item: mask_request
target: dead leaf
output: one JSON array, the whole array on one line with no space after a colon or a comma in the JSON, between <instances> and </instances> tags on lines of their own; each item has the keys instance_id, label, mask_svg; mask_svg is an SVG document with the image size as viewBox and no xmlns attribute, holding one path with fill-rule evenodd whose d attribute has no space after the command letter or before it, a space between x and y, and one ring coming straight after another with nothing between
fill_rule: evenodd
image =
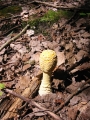
<instances>
[{"instance_id":1,"label":"dead leaf","mask_svg":"<svg viewBox=\"0 0 90 120\"><path fill-rule=\"evenodd\" d=\"M40 52L36 52L36 53L32 55L31 60L35 60L36 64L39 62Z\"/></svg>"},{"instance_id":2,"label":"dead leaf","mask_svg":"<svg viewBox=\"0 0 90 120\"><path fill-rule=\"evenodd\" d=\"M84 20L86 19L82 18L77 21L76 22L77 27L79 27L83 24L87 22Z\"/></svg>"},{"instance_id":3,"label":"dead leaf","mask_svg":"<svg viewBox=\"0 0 90 120\"><path fill-rule=\"evenodd\" d=\"M81 99L81 97L75 96L70 100L70 105L74 106L74 105L78 104L78 103Z\"/></svg>"},{"instance_id":4,"label":"dead leaf","mask_svg":"<svg viewBox=\"0 0 90 120\"><path fill-rule=\"evenodd\" d=\"M31 67L31 65L29 64L27 64L23 66L23 71L24 71Z\"/></svg>"},{"instance_id":5,"label":"dead leaf","mask_svg":"<svg viewBox=\"0 0 90 120\"><path fill-rule=\"evenodd\" d=\"M27 86L28 88L28 84L29 85L31 80L30 77L30 73L27 72L25 75L19 77L18 82L16 85L17 90L18 88L22 90L24 90Z\"/></svg>"},{"instance_id":6,"label":"dead leaf","mask_svg":"<svg viewBox=\"0 0 90 120\"><path fill-rule=\"evenodd\" d=\"M41 110L40 112L40 109L36 108L33 108L33 109L35 116L40 116L38 117L46 115L47 113Z\"/></svg>"},{"instance_id":7,"label":"dead leaf","mask_svg":"<svg viewBox=\"0 0 90 120\"><path fill-rule=\"evenodd\" d=\"M30 52L26 53L22 56L22 61L28 61L32 55L32 53Z\"/></svg>"},{"instance_id":8,"label":"dead leaf","mask_svg":"<svg viewBox=\"0 0 90 120\"><path fill-rule=\"evenodd\" d=\"M82 50L80 50L75 56L75 57L78 63L82 58L83 58L89 55L88 54L86 51Z\"/></svg>"},{"instance_id":9,"label":"dead leaf","mask_svg":"<svg viewBox=\"0 0 90 120\"><path fill-rule=\"evenodd\" d=\"M61 64L65 63L65 56L64 52L56 52L58 61L57 62L57 66L61 65Z\"/></svg>"},{"instance_id":10,"label":"dead leaf","mask_svg":"<svg viewBox=\"0 0 90 120\"><path fill-rule=\"evenodd\" d=\"M89 62L85 62L87 63L82 63L84 64L80 65L71 71L69 72L74 73L78 71L81 71L86 69L90 69L90 63Z\"/></svg>"}]
</instances>

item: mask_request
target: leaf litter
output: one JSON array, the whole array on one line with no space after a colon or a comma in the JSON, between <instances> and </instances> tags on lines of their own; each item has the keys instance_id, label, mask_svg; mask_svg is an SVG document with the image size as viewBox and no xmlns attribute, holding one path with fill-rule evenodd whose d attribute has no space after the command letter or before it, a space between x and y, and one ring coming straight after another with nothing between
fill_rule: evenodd
<instances>
[{"instance_id":1,"label":"leaf litter","mask_svg":"<svg viewBox=\"0 0 90 120\"><path fill-rule=\"evenodd\" d=\"M52 79L52 84L53 94L42 97L38 95L38 90L32 99L51 111L53 111L59 106L66 101L67 97L71 95L73 91L79 89L79 86L83 84L86 80L90 79L90 55L89 57L90 49L90 34L88 30L88 25L89 23L87 22L89 18L80 18L75 21L67 23L66 24L67 19L63 18L62 18L56 23L55 23L50 27L45 28L45 31L49 32L46 36L42 32L36 33L37 28L33 29L29 29L21 36L15 41L11 43L11 44L0 51L0 81L5 84L5 86L21 94L29 85L34 77L38 75L38 71L40 71L39 62L39 56L41 52L45 49L51 49L55 50L58 58L57 66L53 72ZM89 95L90 88L90 84L85 85L89 87L73 97L66 106L57 113L63 120L86 120L90 119L90 115L88 111L90 111L90 93ZM52 118L46 114L46 112L39 109L30 105L23 103L22 103L21 107L17 109L17 116L13 116L12 119L14 119L14 117L18 120L20 119L25 120L31 119L33 120L37 119L38 120L45 120L49 119L52 120ZM28 17L37 13L38 15L39 16L43 14L49 9L52 9L47 6L41 6L37 8L23 8L23 10L21 14L22 18L22 20L26 21L30 18ZM0 112L1 114L0 119L3 119L4 116L7 112L9 108L7 108L6 112L4 106L2 108L3 102L7 107L7 100L6 98L6 102L4 102L6 97L8 96L11 101L15 101L15 97L5 93L4 96L0 96ZM0 42L0 46L8 40L14 35L18 33L17 31L15 34L13 32L10 36L6 36L2 38ZM18 19L16 17L15 21Z\"/></svg>"}]
</instances>

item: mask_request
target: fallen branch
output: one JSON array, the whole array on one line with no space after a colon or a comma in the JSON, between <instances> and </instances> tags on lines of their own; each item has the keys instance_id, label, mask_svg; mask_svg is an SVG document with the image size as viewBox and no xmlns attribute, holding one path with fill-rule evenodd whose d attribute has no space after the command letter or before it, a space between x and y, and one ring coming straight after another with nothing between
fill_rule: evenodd
<instances>
[{"instance_id":1,"label":"fallen branch","mask_svg":"<svg viewBox=\"0 0 90 120\"><path fill-rule=\"evenodd\" d=\"M41 81L40 82L42 75L41 71L39 74L38 72L38 75L34 78L32 80L27 88L22 92L21 96L22 96L26 98L33 98L34 94L35 95L39 88ZM23 100L19 98L15 98L15 99L13 103L5 114L3 118L1 119L3 120L10 119L8 118L16 117L18 112L18 108L20 108L22 106Z\"/></svg>"},{"instance_id":2,"label":"fallen branch","mask_svg":"<svg viewBox=\"0 0 90 120\"><path fill-rule=\"evenodd\" d=\"M26 31L29 26L29 24L27 24L25 28L16 36L12 38L0 47L0 51L5 47L18 38Z\"/></svg>"},{"instance_id":3,"label":"fallen branch","mask_svg":"<svg viewBox=\"0 0 90 120\"><path fill-rule=\"evenodd\" d=\"M80 7L86 3L84 2L85 3L81 2L82 3L77 2L77 5L73 3L69 3L71 4L67 3L65 5L65 2L58 6L53 4L47 3L49 2L44 2L36 0L34 0L34 2L45 5L59 9L66 10L74 9L75 11L75 9L78 10L90 10L90 8L88 7L82 8Z\"/></svg>"},{"instance_id":4,"label":"fallen branch","mask_svg":"<svg viewBox=\"0 0 90 120\"><path fill-rule=\"evenodd\" d=\"M21 99L26 102L31 104L40 109L47 113L51 116L56 120L61 120L61 118L52 112L45 108L40 105L34 101L30 99L24 97L11 90L6 88L5 90L4 88L4 91L13 95ZM4 120L3 118L2 120Z\"/></svg>"},{"instance_id":5,"label":"fallen branch","mask_svg":"<svg viewBox=\"0 0 90 120\"><path fill-rule=\"evenodd\" d=\"M70 100L70 99L74 98L72 97L74 96L88 87L90 87L90 86L86 86L86 87L84 86L88 83L90 83L90 79L88 80L84 83L77 89L68 97L64 103L63 103L55 110L53 111L56 113L64 107Z\"/></svg>"}]
</instances>

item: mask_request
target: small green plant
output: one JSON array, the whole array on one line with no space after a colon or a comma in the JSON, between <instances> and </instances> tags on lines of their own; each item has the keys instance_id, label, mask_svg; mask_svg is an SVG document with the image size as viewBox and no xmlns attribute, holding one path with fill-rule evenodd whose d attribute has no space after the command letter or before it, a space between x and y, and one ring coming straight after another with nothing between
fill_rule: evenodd
<instances>
[{"instance_id":1,"label":"small green plant","mask_svg":"<svg viewBox=\"0 0 90 120\"><path fill-rule=\"evenodd\" d=\"M81 16L90 16L90 13L86 12L84 12L86 13L82 12L78 14Z\"/></svg>"},{"instance_id":2,"label":"small green plant","mask_svg":"<svg viewBox=\"0 0 90 120\"><path fill-rule=\"evenodd\" d=\"M0 96L2 96L3 92L1 90L5 88L5 85L2 83L0 83Z\"/></svg>"}]
</instances>

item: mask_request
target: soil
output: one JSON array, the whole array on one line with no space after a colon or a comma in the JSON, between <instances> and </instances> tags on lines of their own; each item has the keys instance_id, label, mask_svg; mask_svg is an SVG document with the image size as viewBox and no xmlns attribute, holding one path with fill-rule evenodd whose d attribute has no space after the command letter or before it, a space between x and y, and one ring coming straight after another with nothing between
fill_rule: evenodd
<instances>
[{"instance_id":1,"label":"soil","mask_svg":"<svg viewBox=\"0 0 90 120\"><path fill-rule=\"evenodd\" d=\"M47 20L44 15L46 15L48 11L52 10L51 11L57 12L57 8L51 7L46 5L33 3L32 1L26 5L19 1L20 11L13 13L9 13L8 12L9 16L0 16L0 47L2 47L5 43L19 34L21 30L25 28L26 24L29 24L29 26L22 35L21 35L15 40L5 46L0 52L0 85L5 85L5 88L0 90L2 92L0 96L0 120L55 120L56 116L58 116L60 120L90 120L90 61L90 17L88 13L81 14L81 12L69 11L71 14L66 13L62 12L62 17L59 13L58 19L53 19L51 13ZM52 94L44 96L40 96L38 93L39 88L42 78L42 72L39 65L39 57L41 52L46 49L51 49L55 51L57 55L58 60L57 65L52 74L51 80L52 88ZM51 3L57 5L61 1L52 1ZM41 109L34 104L34 102L43 107ZM43 22L37 21L43 19L41 18L45 18ZM50 115L47 111L51 111ZM10 5L12 3L9 0ZM56 18L56 14L52 15L55 16ZM23 96L24 98L19 97ZM54 116L51 114L54 113ZM14 3L13 4L18 5Z\"/></svg>"}]
</instances>

